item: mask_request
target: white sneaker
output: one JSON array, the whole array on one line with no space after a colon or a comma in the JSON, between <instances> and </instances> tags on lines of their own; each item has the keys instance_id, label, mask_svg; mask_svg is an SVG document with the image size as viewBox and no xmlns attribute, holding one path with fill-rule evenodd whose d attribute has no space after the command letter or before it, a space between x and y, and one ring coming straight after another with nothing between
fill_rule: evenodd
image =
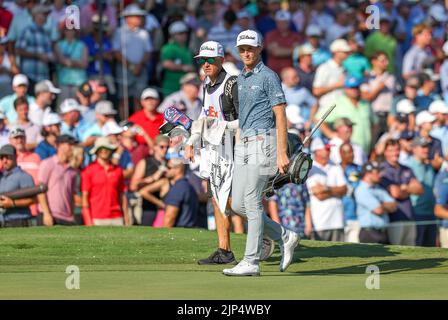
<instances>
[{"instance_id":1,"label":"white sneaker","mask_svg":"<svg viewBox=\"0 0 448 320\"><path fill-rule=\"evenodd\" d=\"M282 246L281 245L282 259L280 265L280 272L284 272L288 268L291 263L293 258L294 250L296 248L300 241L300 237L297 233L290 231L288 233L288 239L284 242Z\"/></svg>"},{"instance_id":2,"label":"white sneaker","mask_svg":"<svg viewBox=\"0 0 448 320\"><path fill-rule=\"evenodd\" d=\"M236 266L230 269L225 269L223 270L223 274L229 276L260 276L260 267L258 264L254 264L244 261L246 260L241 260Z\"/></svg>"}]
</instances>

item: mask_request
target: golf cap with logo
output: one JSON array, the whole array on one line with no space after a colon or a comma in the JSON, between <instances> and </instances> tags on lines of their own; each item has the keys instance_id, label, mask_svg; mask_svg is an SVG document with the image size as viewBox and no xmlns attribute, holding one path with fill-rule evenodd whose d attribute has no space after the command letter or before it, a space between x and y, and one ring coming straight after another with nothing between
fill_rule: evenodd
<instances>
[{"instance_id":1,"label":"golf cap with logo","mask_svg":"<svg viewBox=\"0 0 448 320\"><path fill-rule=\"evenodd\" d=\"M324 149L329 150L331 149L331 145L329 144L325 144L321 138L314 138L311 143L310 148L311 152L313 152Z\"/></svg>"},{"instance_id":2,"label":"golf cap with logo","mask_svg":"<svg viewBox=\"0 0 448 320\"><path fill-rule=\"evenodd\" d=\"M194 58L205 57L224 57L224 49L222 45L218 42L214 41L207 41L201 45L199 52Z\"/></svg>"},{"instance_id":3,"label":"golf cap with logo","mask_svg":"<svg viewBox=\"0 0 448 320\"><path fill-rule=\"evenodd\" d=\"M25 130L21 129L23 128L15 127L17 128L12 129L9 136L11 138L21 137L25 137L26 135Z\"/></svg>"},{"instance_id":4,"label":"golf cap with logo","mask_svg":"<svg viewBox=\"0 0 448 320\"><path fill-rule=\"evenodd\" d=\"M15 87L22 85L26 85L27 86L29 85L29 81L26 75L22 74L19 74L15 75L12 82L12 86Z\"/></svg>"},{"instance_id":5,"label":"golf cap with logo","mask_svg":"<svg viewBox=\"0 0 448 320\"><path fill-rule=\"evenodd\" d=\"M306 36L311 37L321 37L322 35L322 31L320 27L312 24L313 25L309 25L306 29Z\"/></svg>"},{"instance_id":6,"label":"golf cap with logo","mask_svg":"<svg viewBox=\"0 0 448 320\"><path fill-rule=\"evenodd\" d=\"M16 157L16 149L13 145L9 144L7 144L0 148L0 156L9 156Z\"/></svg>"},{"instance_id":7,"label":"golf cap with logo","mask_svg":"<svg viewBox=\"0 0 448 320\"><path fill-rule=\"evenodd\" d=\"M434 100L429 106L429 107L428 111L433 114L440 113L444 114L448 114L448 107L446 103L442 100Z\"/></svg>"},{"instance_id":8,"label":"golf cap with logo","mask_svg":"<svg viewBox=\"0 0 448 320\"><path fill-rule=\"evenodd\" d=\"M287 105L287 106L285 110L287 119L294 125L297 125L305 122L303 118L301 117L300 112L300 108L298 105L292 104Z\"/></svg>"},{"instance_id":9,"label":"golf cap with logo","mask_svg":"<svg viewBox=\"0 0 448 320\"><path fill-rule=\"evenodd\" d=\"M59 116L55 113L49 113L45 114L42 121L42 125L44 126L48 126L61 124L61 120Z\"/></svg>"},{"instance_id":10,"label":"golf cap with logo","mask_svg":"<svg viewBox=\"0 0 448 320\"><path fill-rule=\"evenodd\" d=\"M256 32L257 31L251 30L247 30L240 32L237 38L236 47L238 47L244 45L248 45L254 47L258 47L262 45L261 35Z\"/></svg>"},{"instance_id":11,"label":"golf cap with logo","mask_svg":"<svg viewBox=\"0 0 448 320\"><path fill-rule=\"evenodd\" d=\"M348 43L345 39L337 39L333 41L330 46L330 51L334 53L335 52L350 52L351 50L351 49Z\"/></svg>"},{"instance_id":12,"label":"golf cap with logo","mask_svg":"<svg viewBox=\"0 0 448 320\"><path fill-rule=\"evenodd\" d=\"M69 98L63 101L60 106L60 112L61 114L65 114L70 112L72 111L76 111L80 112L80 108L79 104L75 99Z\"/></svg>"},{"instance_id":13,"label":"golf cap with logo","mask_svg":"<svg viewBox=\"0 0 448 320\"><path fill-rule=\"evenodd\" d=\"M102 148L110 150L112 150L112 151L117 149L117 146L110 142L109 138L107 137L100 137L95 140L95 142L94 147L91 149L89 153L93 155L94 153L95 155L97 151Z\"/></svg>"},{"instance_id":14,"label":"golf cap with logo","mask_svg":"<svg viewBox=\"0 0 448 320\"><path fill-rule=\"evenodd\" d=\"M339 118L334 121L334 125L333 125L335 129L341 127L341 126L345 126L352 127L354 125L355 125L349 118L343 117L341 118Z\"/></svg>"},{"instance_id":15,"label":"golf cap with logo","mask_svg":"<svg viewBox=\"0 0 448 320\"><path fill-rule=\"evenodd\" d=\"M57 141L58 144L65 143L67 143L73 145L78 144L79 142L76 138L71 135L67 134L63 134L59 136L56 141Z\"/></svg>"},{"instance_id":16,"label":"golf cap with logo","mask_svg":"<svg viewBox=\"0 0 448 320\"><path fill-rule=\"evenodd\" d=\"M113 115L117 114L117 112L113 107L113 103L107 100L103 100L96 103L95 112L102 115Z\"/></svg>"},{"instance_id":17,"label":"golf cap with logo","mask_svg":"<svg viewBox=\"0 0 448 320\"><path fill-rule=\"evenodd\" d=\"M58 94L62 91L58 88L56 88L50 80L42 80L35 85L35 92L36 96L38 93L46 92L50 92L54 94Z\"/></svg>"},{"instance_id":18,"label":"golf cap with logo","mask_svg":"<svg viewBox=\"0 0 448 320\"><path fill-rule=\"evenodd\" d=\"M188 84L197 85L197 86L201 85L201 82L197 74L193 72L190 72L181 77L180 82L181 85Z\"/></svg>"},{"instance_id":19,"label":"golf cap with logo","mask_svg":"<svg viewBox=\"0 0 448 320\"><path fill-rule=\"evenodd\" d=\"M124 130L124 129L118 125L115 121L109 121L105 123L102 129L102 134L103 136L116 135L120 134L125 131Z\"/></svg>"},{"instance_id":20,"label":"golf cap with logo","mask_svg":"<svg viewBox=\"0 0 448 320\"><path fill-rule=\"evenodd\" d=\"M184 22L180 21L175 21L177 22L173 22L169 27L169 34L171 35L188 32L188 28L186 24Z\"/></svg>"},{"instance_id":21,"label":"golf cap with logo","mask_svg":"<svg viewBox=\"0 0 448 320\"><path fill-rule=\"evenodd\" d=\"M290 12L289 12L285 10L280 10L276 12L275 16L275 20L278 21L289 21L291 20L291 16Z\"/></svg>"},{"instance_id":22,"label":"golf cap with logo","mask_svg":"<svg viewBox=\"0 0 448 320\"><path fill-rule=\"evenodd\" d=\"M153 88L147 88L145 89L144 89L141 95L140 99L143 100L148 99L146 98L160 99L160 97L158 91Z\"/></svg>"},{"instance_id":23,"label":"golf cap with logo","mask_svg":"<svg viewBox=\"0 0 448 320\"><path fill-rule=\"evenodd\" d=\"M416 119L415 117L415 122L417 126L420 126L425 123L431 123L435 121L436 119L436 117L428 111L424 110L417 114Z\"/></svg>"},{"instance_id":24,"label":"golf cap with logo","mask_svg":"<svg viewBox=\"0 0 448 320\"><path fill-rule=\"evenodd\" d=\"M416 111L416 108L412 101L408 99L403 99L399 101L396 106L396 111L400 113L410 114L411 113Z\"/></svg>"}]
</instances>

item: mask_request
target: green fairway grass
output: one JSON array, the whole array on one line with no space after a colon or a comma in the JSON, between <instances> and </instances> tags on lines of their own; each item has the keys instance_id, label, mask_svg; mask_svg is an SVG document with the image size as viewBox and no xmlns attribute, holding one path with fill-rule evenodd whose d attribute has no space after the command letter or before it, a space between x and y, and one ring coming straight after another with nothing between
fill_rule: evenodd
<instances>
[{"instance_id":1,"label":"green fairway grass","mask_svg":"<svg viewBox=\"0 0 448 320\"><path fill-rule=\"evenodd\" d=\"M216 233L197 229L158 229L139 227L126 228L60 227L40 228L0 229L0 299L448 299L448 250L437 248L425 248L302 241L295 253L294 262L284 274L279 272L280 253L278 248L270 259L261 265L262 277L233 278L222 275L223 266L199 266L196 261L207 256L216 248ZM68 276L65 272L68 265L78 266L80 270L80 290L68 290L65 285ZM366 267L374 264L380 269L380 289L366 289ZM237 259L241 259L244 251L245 235L232 235L232 245Z\"/></svg>"}]
</instances>

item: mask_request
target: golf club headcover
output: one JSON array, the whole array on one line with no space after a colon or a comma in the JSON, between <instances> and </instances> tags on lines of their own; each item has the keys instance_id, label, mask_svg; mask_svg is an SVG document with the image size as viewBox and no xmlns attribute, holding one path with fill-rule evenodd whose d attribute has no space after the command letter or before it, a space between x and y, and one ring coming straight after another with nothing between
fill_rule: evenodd
<instances>
[{"instance_id":1,"label":"golf club headcover","mask_svg":"<svg viewBox=\"0 0 448 320\"><path fill-rule=\"evenodd\" d=\"M170 106L165 110L164 115L165 120L170 123L176 126L178 125L182 125L186 130L190 129L192 124L192 120L184 113L180 111L173 106Z\"/></svg>"}]
</instances>

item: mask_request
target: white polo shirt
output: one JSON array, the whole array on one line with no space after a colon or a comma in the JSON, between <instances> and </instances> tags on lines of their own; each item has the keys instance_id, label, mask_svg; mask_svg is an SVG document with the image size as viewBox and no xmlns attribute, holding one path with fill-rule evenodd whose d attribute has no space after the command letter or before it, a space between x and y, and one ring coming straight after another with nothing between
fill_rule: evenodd
<instances>
[{"instance_id":1,"label":"white polo shirt","mask_svg":"<svg viewBox=\"0 0 448 320\"><path fill-rule=\"evenodd\" d=\"M327 164L325 167L316 162L315 161L309 175L309 177L306 184L310 194L310 206L313 226L315 231L320 231L336 229L342 229L344 226L344 212L341 198L332 197L322 201L315 197L311 191L311 188L319 184L331 187L342 186L346 185L346 180L342 168L338 165Z\"/></svg>"},{"instance_id":2,"label":"white polo shirt","mask_svg":"<svg viewBox=\"0 0 448 320\"><path fill-rule=\"evenodd\" d=\"M313 84L313 88L322 87L327 87L333 85L339 81L344 74L344 69L342 65L338 65L332 58L326 62L322 64L317 68ZM319 108L328 108L335 100L339 96L343 93L343 88L337 89L327 93L321 96L319 100Z\"/></svg>"}]
</instances>

